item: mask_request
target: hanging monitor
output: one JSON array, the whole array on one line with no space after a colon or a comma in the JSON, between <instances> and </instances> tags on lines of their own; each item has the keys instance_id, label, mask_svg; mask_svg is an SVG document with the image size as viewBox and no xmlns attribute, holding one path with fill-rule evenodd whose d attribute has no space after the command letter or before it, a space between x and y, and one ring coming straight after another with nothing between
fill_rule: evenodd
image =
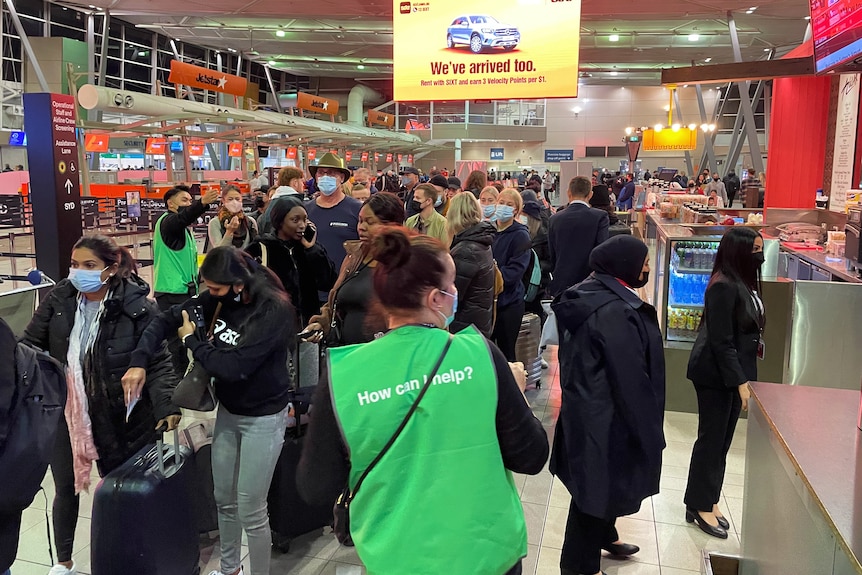
<instances>
[{"instance_id":1,"label":"hanging monitor","mask_svg":"<svg viewBox=\"0 0 862 575\"><path fill-rule=\"evenodd\" d=\"M833 71L862 71L862 4L855 0L810 0L811 21L814 49L815 69L818 74Z\"/></svg>"}]
</instances>

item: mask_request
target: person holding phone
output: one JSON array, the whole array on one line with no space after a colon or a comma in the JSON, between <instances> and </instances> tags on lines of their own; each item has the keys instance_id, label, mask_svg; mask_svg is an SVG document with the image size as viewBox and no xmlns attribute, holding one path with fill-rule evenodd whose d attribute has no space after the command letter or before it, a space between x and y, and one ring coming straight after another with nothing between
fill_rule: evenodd
<instances>
[{"instance_id":1,"label":"person holding phone","mask_svg":"<svg viewBox=\"0 0 862 575\"><path fill-rule=\"evenodd\" d=\"M311 317L319 315L321 310L318 295L319 291L330 291L337 278L337 272L324 247L317 240L317 228L309 221L304 203L298 197L285 196L272 205L271 218L274 234L262 237L248 247L246 251L275 273L289 295L297 313L297 325L307 325ZM298 385L302 387L317 384L319 362L317 345L301 340L299 346L299 370Z\"/></svg>"},{"instance_id":2,"label":"person holding phone","mask_svg":"<svg viewBox=\"0 0 862 575\"><path fill-rule=\"evenodd\" d=\"M230 245L240 248L246 248L258 235L257 220L244 214L243 209L242 195L238 187L229 183L222 192L222 205L216 217L211 219L208 225L208 238L210 247Z\"/></svg>"}]
</instances>

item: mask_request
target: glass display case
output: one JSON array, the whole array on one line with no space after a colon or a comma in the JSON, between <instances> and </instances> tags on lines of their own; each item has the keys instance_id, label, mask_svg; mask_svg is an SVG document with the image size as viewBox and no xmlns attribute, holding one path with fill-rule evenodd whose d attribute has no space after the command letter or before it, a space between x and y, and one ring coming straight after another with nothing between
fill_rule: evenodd
<instances>
[{"instance_id":1,"label":"glass display case","mask_svg":"<svg viewBox=\"0 0 862 575\"><path fill-rule=\"evenodd\" d=\"M667 243L669 262L666 278L667 286L666 299L663 303L664 313L663 331L667 341L694 341L703 315L704 296L716 256L720 238L693 238L684 240L671 238Z\"/></svg>"}]
</instances>

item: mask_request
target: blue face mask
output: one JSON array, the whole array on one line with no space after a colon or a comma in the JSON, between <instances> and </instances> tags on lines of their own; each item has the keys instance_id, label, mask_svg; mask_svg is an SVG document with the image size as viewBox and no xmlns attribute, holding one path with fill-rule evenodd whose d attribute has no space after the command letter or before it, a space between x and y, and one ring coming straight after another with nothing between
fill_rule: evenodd
<instances>
[{"instance_id":1,"label":"blue face mask","mask_svg":"<svg viewBox=\"0 0 862 575\"><path fill-rule=\"evenodd\" d=\"M336 191L338 187L338 183L337 179L333 176L320 176L317 181L317 187L324 195L328 196L332 195Z\"/></svg>"},{"instance_id":2,"label":"blue face mask","mask_svg":"<svg viewBox=\"0 0 862 575\"><path fill-rule=\"evenodd\" d=\"M458 299L457 290L454 294L444 291L445 290L440 290L443 294L453 298L453 306L451 314L452 315L446 316L440 311L438 309L437 312L440 316L444 318L444 327L448 328L454 320L458 307Z\"/></svg>"},{"instance_id":3,"label":"blue face mask","mask_svg":"<svg viewBox=\"0 0 862 575\"><path fill-rule=\"evenodd\" d=\"M496 205L487 205L483 207L483 214L485 218L489 218L493 221L495 219Z\"/></svg>"},{"instance_id":4,"label":"blue face mask","mask_svg":"<svg viewBox=\"0 0 862 575\"><path fill-rule=\"evenodd\" d=\"M514 214L514 208L511 206L497 204L496 208L496 212L497 220L505 222L509 221L513 218Z\"/></svg>"},{"instance_id":5,"label":"blue face mask","mask_svg":"<svg viewBox=\"0 0 862 575\"><path fill-rule=\"evenodd\" d=\"M438 195L437 199L435 201L434 206L435 208L440 206L442 203L442 195Z\"/></svg>"},{"instance_id":6,"label":"blue face mask","mask_svg":"<svg viewBox=\"0 0 862 575\"><path fill-rule=\"evenodd\" d=\"M70 269L68 277L75 288L82 293L93 293L98 291L103 287L104 283L101 278L101 275L108 267L101 270L92 270Z\"/></svg>"}]
</instances>

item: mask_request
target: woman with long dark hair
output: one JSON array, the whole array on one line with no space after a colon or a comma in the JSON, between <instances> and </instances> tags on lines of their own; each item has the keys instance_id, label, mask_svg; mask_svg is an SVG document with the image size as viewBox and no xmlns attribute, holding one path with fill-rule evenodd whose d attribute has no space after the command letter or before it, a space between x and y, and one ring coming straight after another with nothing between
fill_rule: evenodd
<instances>
[{"instance_id":1,"label":"woman with long dark hair","mask_svg":"<svg viewBox=\"0 0 862 575\"><path fill-rule=\"evenodd\" d=\"M705 532L718 538L727 538L729 525L718 507L724 478L727 455L741 409L748 410L749 382L757 378L757 360L762 351L762 333L765 326L765 311L760 294L760 270L764 260L762 235L750 228L734 227L725 234L720 243L711 277L706 290L703 320L689 360L687 376L694 384L698 402L698 436L693 448L685 497L686 521L695 523Z\"/></svg>"},{"instance_id":2,"label":"woman with long dark hair","mask_svg":"<svg viewBox=\"0 0 862 575\"><path fill-rule=\"evenodd\" d=\"M485 172L480 170L473 170L468 176L462 189L471 192L477 199L481 192L488 184L487 176Z\"/></svg>"},{"instance_id":3,"label":"woman with long dark hair","mask_svg":"<svg viewBox=\"0 0 862 575\"><path fill-rule=\"evenodd\" d=\"M287 368L287 354L296 333L295 313L278 278L248 255L232 246L214 248L208 253L200 271L207 291L166 311L150 324L132 358L131 367L123 379L133 394L142 378L147 359L174 330L195 358L214 379L214 390L219 403L212 445L212 467L220 533L221 569L209 575L234 575L243 574L241 546L243 530L247 534L249 551L249 574L269 575L271 538L267 509L267 494L284 439L291 381ZM193 308L198 308L206 326L211 326L211 337L203 338L189 319Z\"/></svg>"},{"instance_id":4,"label":"woman with long dark hair","mask_svg":"<svg viewBox=\"0 0 862 575\"><path fill-rule=\"evenodd\" d=\"M315 343L325 339L329 347L369 342L388 331L388 320L384 309L380 304L372 284L373 271L378 266L371 253L371 244L375 235L386 228L402 225L405 219L404 204L396 195L388 192L378 192L365 201L360 209L357 229L359 240L345 243L347 254L342 264L340 272L326 304L321 307L319 314L311 317L305 330L314 333L308 340Z\"/></svg>"},{"instance_id":5,"label":"woman with long dark hair","mask_svg":"<svg viewBox=\"0 0 862 575\"><path fill-rule=\"evenodd\" d=\"M456 268L445 246L428 235L413 235L403 228L391 228L374 235L371 255L378 264L373 273L373 285L388 315L390 332L372 342L329 350L327 378L316 390L313 415L297 474L297 490L307 501L331 505L346 484L356 490L359 478L392 437L415 401L417 408L394 443L368 475L350 506L350 532L359 556L370 574L391 575L430 573L468 573L478 575L520 575L522 558L527 554L526 524L511 472L534 474L540 472L548 456L547 434L528 407L501 352L471 326L452 336L447 331L457 309Z\"/></svg>"},{"instance_id":6,"label":"woman with long dark hair","mask_svg":"<svg viewBox=\"0 0 862 575\"><path fill-rule=\"evenodd\" d=\"M53 524L59 562L50 570L50 575L75 575L77 571L72 556L79 505L79 492L89 489L91 464L95 460L102 477L119 466L147 444L156 442L156 427L165 424L172 430L180 422L180 410L172 404L171 397L177 382L165 345L158 345L144 364L147 370L139 385L145 390L126 420L127 397L120 377L129 364L132 353L147 326L159 313L157 306L147 297L151 288L136 274L137 265L131 254L112 239L101 235L81 237L73 248L68 279L60 280L40 305L25 331L25 341L47 351L66 367L69 392L65 420L61 420L51 467L55 488Z\"/></svg>"}]
</instances>

